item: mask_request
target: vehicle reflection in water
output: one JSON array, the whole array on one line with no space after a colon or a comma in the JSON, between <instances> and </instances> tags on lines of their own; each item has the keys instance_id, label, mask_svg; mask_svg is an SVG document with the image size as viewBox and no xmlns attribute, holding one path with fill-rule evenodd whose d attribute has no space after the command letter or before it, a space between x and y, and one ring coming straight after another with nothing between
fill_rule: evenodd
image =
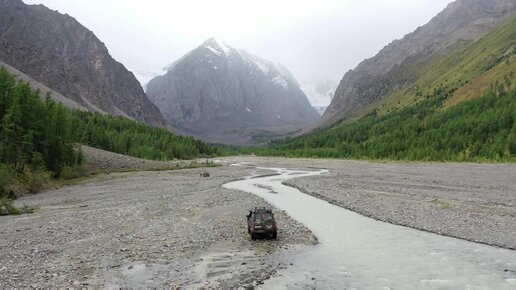
<instances>
[{"instance_id":1,"label":"vehicle reflection in water","mask_svg":"<svg viewBox=\"0 0 516 290\"><path fill-rule=\"evenodd\" d=\"M319 238L320 244L303 250L288 258L293 264L265 283L264 288L305 288L310 287L325 288L392 289L516 289L516 251L493 247L421 231L374 220L305 194L294 188L283 185L282 182L288 179L326 174L327 170L308 171L268 168L275 171L280 175L260 177L228 183L223 187L253 193L284 210L293 218L307 226Z\"/></svg>"}]
</instances>

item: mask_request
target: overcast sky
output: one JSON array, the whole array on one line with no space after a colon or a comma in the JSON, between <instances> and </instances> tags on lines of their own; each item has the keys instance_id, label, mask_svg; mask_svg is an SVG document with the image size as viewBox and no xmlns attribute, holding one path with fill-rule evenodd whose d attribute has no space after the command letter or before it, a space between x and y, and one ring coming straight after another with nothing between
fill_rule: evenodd
<instances>
[{"instance_id":1,"label":"overcast sky","mask_svg":"<svg viewBox=\"0 0 516 290\"><path fill-rule=\"evenodd\" d=\"M115 0L23 0L28 4L43 4L52 9L71 15L97 35L106 45L113 57L135 73L140 82L145 83L153 76L161 74L164 67L213 36L234 47L245 49L252 53L283 64L289 68L297 79L302 83L324 78L329 78L339 81L345 72L353 68L362 60L373 56L384 46L421 26L446 7L452 0L264 0L257 1L245 0L153 0L137 1Z\"/></svg>"}]
</instances>

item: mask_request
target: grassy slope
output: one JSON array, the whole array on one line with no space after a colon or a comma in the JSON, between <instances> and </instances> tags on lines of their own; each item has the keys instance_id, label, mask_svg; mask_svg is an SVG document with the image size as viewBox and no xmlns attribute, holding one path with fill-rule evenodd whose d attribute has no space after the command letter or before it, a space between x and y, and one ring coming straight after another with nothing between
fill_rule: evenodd
<instances>
[{"instance_id":1,"label":"grassy slope","mask_svg":"<svg viewBox=\"0 0 516 290\"><path fill-rule=\"evenodd\" d=\"M377 109L380 114L384 114L392 110L411 105L419 100L418 96L430 94L434 89L442 85L452 89L459 89L465 85L469 85L465 90L473 91L477 85L479 89L472 92L472 97L464 97L465 91L457 90L458 96L445 105L457 104L460 100L466 100L481 96L488 87L493 83L500 81L514 69L514 55L516 47L516 16L513 16L485 36L473 43L458 43L452 51L446 55L437 57L425 63L411 63L405 69L409 72L419 76L416 82L407 89L397 91L386 97L381 101L370 105L364 113ZM502 65L508 58L512 58L509 66ZM476 78L483 74L485 78ZM481 81L483 84L475 84Z\"/></svg>"},{"instance_id":2,"label":"grassy slope","mask_svg":"<svg viewBox=\"0 0 516 290\"><path fill-rule=\"evenodd\" d=\"M444 105L444 109L446 109L462 102L472 100L481 97L486 91L490 89L493 84L506 82L506 78L510 78L514 79L514 72L516 72L516 55L513 55L505 61L500 63L493 68L481 74L473 79L465 85L458 89L454 96L447 101Z\"/></svg>"}]
</instances>

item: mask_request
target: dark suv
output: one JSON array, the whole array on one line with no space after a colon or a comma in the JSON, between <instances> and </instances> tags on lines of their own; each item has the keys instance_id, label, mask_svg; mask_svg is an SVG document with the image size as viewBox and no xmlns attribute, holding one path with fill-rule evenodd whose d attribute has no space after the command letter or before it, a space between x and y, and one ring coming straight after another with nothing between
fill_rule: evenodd
<instances>
[{"instance_id":1,"label":"dark suv","mask_svg":"<svg viewBox=\"0 0 516 290\"><path fill-rule=\"evenodd\" d=\"M262 208L257 208L250 210L247 216L248 232L254 241L258 236L269 236L276 240L277 236L277 228L275 220L274 215L270 209Z\"/></svg>"}]
</instances>

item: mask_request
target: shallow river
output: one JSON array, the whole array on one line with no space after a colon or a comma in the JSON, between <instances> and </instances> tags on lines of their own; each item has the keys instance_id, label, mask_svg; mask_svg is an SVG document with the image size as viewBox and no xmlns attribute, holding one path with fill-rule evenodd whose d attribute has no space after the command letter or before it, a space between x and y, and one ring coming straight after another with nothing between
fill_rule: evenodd
<instances>
[{"instance_id":1,"label":"shallow river","mask_svg":"<svg viewBox=\"0 0 516 290\"><path fill-rule=\"evenodd\" d=\"M360 215L303 193L296 189L281 184L283 181L294 178L326 174L327 170L307 171L267 168L275 171L280 175L254 178L225 184L224 187L253 193L265 199L279 208L284 210L293 218L307 226L319 238L320 244L310 248L306 248L289 258L293 264L265 283L265 288L313 288L404 289L516 289L516 251L498 248L447 237L381 222Z\"/></svg>"}]
</instances>

